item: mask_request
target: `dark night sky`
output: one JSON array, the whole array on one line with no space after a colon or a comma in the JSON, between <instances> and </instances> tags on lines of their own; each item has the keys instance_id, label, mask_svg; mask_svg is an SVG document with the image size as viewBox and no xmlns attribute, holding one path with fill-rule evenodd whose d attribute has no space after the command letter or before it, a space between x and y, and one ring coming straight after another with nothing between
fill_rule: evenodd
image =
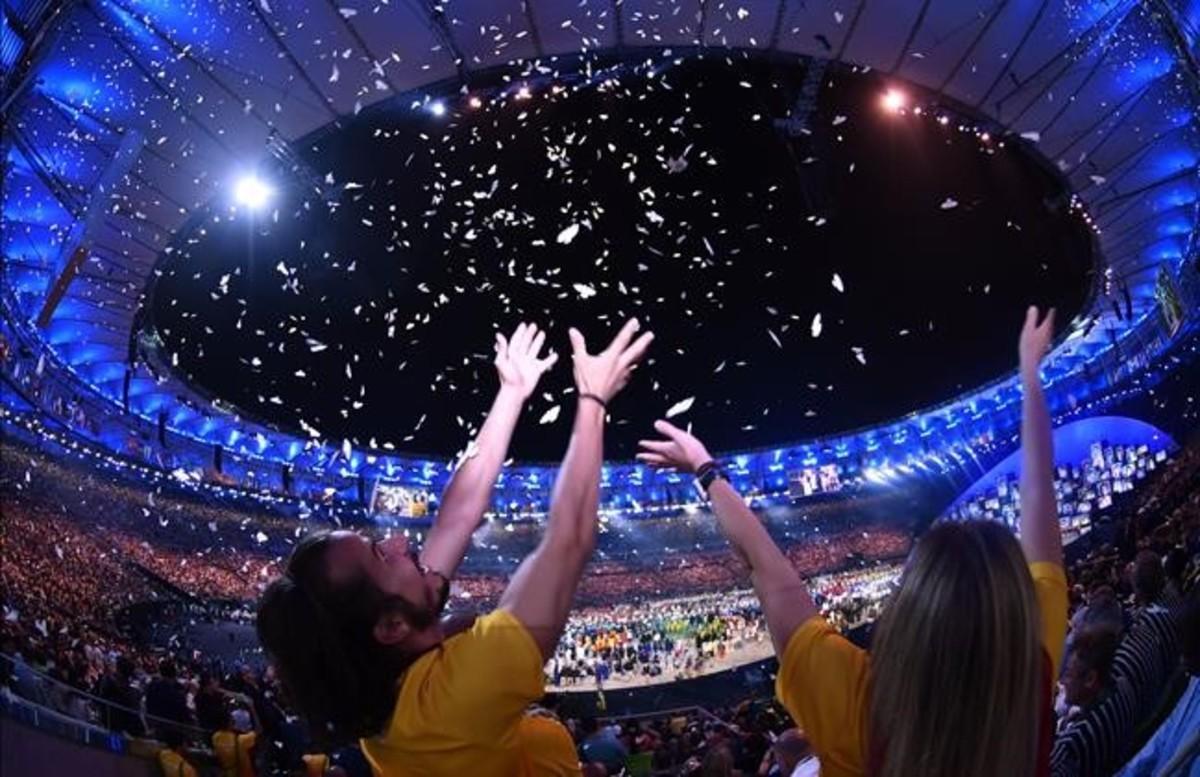
<instances>
[{"instance_id":1,"label":"dark night sky","mask_svg":"<svg viewBox=\"0 0 1200 777\"><path fill-rule=\"evenodd\" d=\"M302 419L332 440L391 442L400 450L448 455L462 448L490 402L496 382L490 362L493 332L530 319L550 329L552 345L567 353L566 327L578 325L598 347L627 315L638 315L658 336L649 361L612 406L615 422L606 455L627 458L654 419L680 400L695 396L694 406L682 416L717 450L775 444L884 421L974 387L1015 367L1015 336L1026 304L1056 304L1064 325L1084 301L1091 261L1086 230L1056 204L1059 186L1011 143L998 149L925 116L889 114L880 107L881 79L830 69L807 137L788 139L770 121L786 114L803 78L803 67L720 60L688 61L653 76L624 75L619 84L548 95L549 83L533 86L533 97L472 110L460 95L449 95L444 118L404 105L369 112L305 150L315 170L345 188L337 209L282 191L273 212L208 222L166 262L155 292L153 318L184 372L210 391L292 431ZM538 388L515 439L513 455L526 460L560 459L572 416L566 360ZM539 417L561 403L559 420L539 427ZM568 245L555 239L573 224L580 228Z\"/></svg>"}]
</instances>

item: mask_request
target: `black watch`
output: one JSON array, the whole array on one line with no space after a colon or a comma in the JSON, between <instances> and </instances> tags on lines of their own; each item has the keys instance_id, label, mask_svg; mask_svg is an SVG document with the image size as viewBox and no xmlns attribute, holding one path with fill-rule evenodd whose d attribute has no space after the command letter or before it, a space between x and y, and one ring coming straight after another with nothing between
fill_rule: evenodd
<instances>
[{"instance_id":1,"label":"black watch","mask_svg":"<svg viewBox=\"0 0 1200 777\"><path fill-rule=\"evenodd\" d=\"M696 472L696 482L699 489L703 494L707 495L709 489L715 480L719 479L728 480L724 472L715 461L709 461L699 467Z\"/></svg>"}]
</instances>

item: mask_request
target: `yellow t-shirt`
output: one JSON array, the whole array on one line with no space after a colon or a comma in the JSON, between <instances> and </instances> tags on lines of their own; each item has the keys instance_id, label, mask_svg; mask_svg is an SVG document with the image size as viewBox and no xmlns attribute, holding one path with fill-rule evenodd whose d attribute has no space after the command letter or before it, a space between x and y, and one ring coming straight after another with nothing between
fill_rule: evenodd
<instances>
[{"instance_id":1,"label":"yellow t-shirt","mask_svg":"<svg viewBox=\"0 0 1200 777\"><path fill-rule=\"evenodd\" d=\"M302 757L306 777L323 777L329 769L330 763L329 755L323 754L305 754Z\"/></svg>"},{"instance_id":2,"label":"yellow t-shirt","mask_svg":"<svg viewBox=\"0 0 1200 777\"><path fill-rule=\"evenodd\" d=\"M477 619L471 628L450 638L416 660L403 677L392 719L382 735L361 740L362 749L377 777L457 777L461 775L507 777L529 774L517 734L527 706L544 695L542 655L526 627L507 611L497 610Z\"/></svg>"},{"instance_id":3,"label":"yellow t-shirt","mask_svg":"<svg viewBox=\"0 0 1200 777\"><path fill-rule=\"evenodd\" d=\"M218 731L213 734L212 739L214 754L219 766L222 777L255 777L254 763L252 755L252 750L256 742L256 734L252 733L237 734L231 731Z\"/></svg>"},{"instance_id":4,"label":"yellow t-shirt","mask_svg":"<svg viewBox=\"0 0 1200 777\"><path fill-rule=\"evenodd\" d=\"M582 772L579 757L574 741L566 727L559 720L542 715L526 715L519 726L519 738L526 757L528 773L540 777L580 777Z\"/></svg>"},{"instance_id":5,"label":"yellow t-shirt","mask_svg":"<svg viewBox=\"0 0 1200 777\"><path fill-rule=\"evenodd\" d=\"M197 770L178 753L168 748L162 748L158 754L158 760L164 777L198 777Z\"/></svg>"},{"instance_id":6,"label":"yellow t-shirt","mask_svg":"<svg viewBox=\"0 0 1200 777\"><path fill-rule=\"evenodd\" d=\"M866 773L865 754L866 736L864 714L868 701L869 673L869 654L844 638L822 617L814 616L799 627L791 637L780 661L780 669L776 681L776 696L806 734L820 759L822 777L859 777ZM1041 614L1041 641L1052 662L1055 678L1061 662L1067 624L1067 585L1064 570L1059 564L1040 562L1029 565Z\"/></svg>"}]
</instances>

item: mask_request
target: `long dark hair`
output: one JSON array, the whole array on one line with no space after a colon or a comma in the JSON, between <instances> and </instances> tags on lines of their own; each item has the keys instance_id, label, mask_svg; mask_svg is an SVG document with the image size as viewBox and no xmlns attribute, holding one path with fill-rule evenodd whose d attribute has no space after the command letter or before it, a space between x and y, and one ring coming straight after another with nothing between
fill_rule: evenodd
<instances>
[{"instance_id":1,"label":"long dark hair","mask_svg":"<svg viewBox=\"0 0 1200 777\"><path fill-rule=\"evenodd\" d=\"M328 744L343 743L380 733L390 720L395 704L398 677L415 657L396 647L378 643L372 632L380 617L393 612L420 619L415 607L399 597L384 594L364 575L335 587L329 581L325 570L330 534L316 533L304 537L294 550L283 575L268 586L259 603L256 626L259 640L277 669L287 699L305 719L315 740Z\"/></svg>"}]
</instances>

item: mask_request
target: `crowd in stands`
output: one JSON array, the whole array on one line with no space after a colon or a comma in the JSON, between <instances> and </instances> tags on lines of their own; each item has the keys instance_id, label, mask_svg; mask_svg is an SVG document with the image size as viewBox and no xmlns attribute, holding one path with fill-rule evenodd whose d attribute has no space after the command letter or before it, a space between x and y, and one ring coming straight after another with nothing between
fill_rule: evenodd
<instances>
[{"instance_id":1,"label":"crowd in stands","mask_svg":"<svg viewBox=\"0 0 1200 777\"><path fill-rule=\"evenodd\" d=\"M49 459L6 448L0 466L6 513L0 527L3 682L11 693L114 731L160 738L195 762L200 744L212 763L239 757L243 750L274 769L299 768L306 753L304 730L287 716L270 670L223 664L185 650L168 653L132 643L111 618L122 607L160 595L147 585L146 569L196 597L250 599L275 569L297 531L295 523L146 492ZM1055 775L1107 774L1129 761L1128 774L1154 774L1195 731L1200 709L1196 628L1184 604L1200 573L1200 452L1191 446L1147 479L1131 514L1084 538L1067 574L1071 583L1071 627L1061 680L1052 763ZM667 674L684 679L714 660L765 639L762 613L753 597L741 592L745 578L729 554L712 551L644 565L614 561L596 561L580 589L581 603L548 670L551 684L595 688L594 680ZM759 700L734 707L625 721L566 718L585 763L671 774L772 774L807 757L804 737L775 705ZM835 626L846 631L874 620L893 585L899 569L880 562L904 557L912 541L905 532L870 526L787 547L787 557L810 580L822 610ZM477 574L456 581L457 601L486 606L497 597L504 578ZM334 759L348 774L364 767L354 751L336 753Z\"/></svg>"},{"instance_id":2,"label":"crowd in stands","mask_svg":"<svg viewBox=\"0 0 1200 777\"><path fill-rule=\"evenodd\" d=\"M1165 450L1152 451L1148 445L1110 445L1102 442L1092 444L1086 457L1076 463L1056 467L1054 485L1058 515L1067 541L1089 530L1091 523L1091 515L1109 508L1120 495L1131 492L1137 483L1153 473L1168 456ZM948 513L948 517L961 520L983 518L1002 521L1015 529L1020 508L1019 487L1014 476L1006 475L997 478L982 491L954 505Z\"/></svg>"},{"instance_id":3,"label":"crowd in stands","mask_svg":"<svg viewBox=\"0 0 1200 777\"><path fill-rule=\"evenodd\" d=\"M1190 726L1191 763L1200 757L1200 702L1195 671L1200 660L1200 627L1195 610L1196 585L1200 572L1200 452L1194 447L1184 450L1109 543L1099 544L1071 568L1073 606L1058 709L1060 713L1052 760L1054 775L1111 774L1145 745L1147 754L1137 753L1129 774L1156 774L1179 751L1180 740L1167 744L1173 729L1164 726L1161 737L1153 731L1171 719L1177 706ZM1191 614L1185 613L1185 597L1191 595Z\"/></svg>"}]
</instances>

